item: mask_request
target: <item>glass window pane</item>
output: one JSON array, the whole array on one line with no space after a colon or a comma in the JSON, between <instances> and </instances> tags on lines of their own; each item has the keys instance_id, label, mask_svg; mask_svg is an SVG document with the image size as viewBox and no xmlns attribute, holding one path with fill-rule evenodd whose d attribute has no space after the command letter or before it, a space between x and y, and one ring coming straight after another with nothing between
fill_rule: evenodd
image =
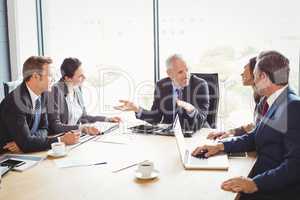
<instances>
[{"instance_id":1,"label":"glass window pane","mask_svg":"<svg viewBox=\"0 0 300 200\"><path fill-rule=\"evenodd\" d=\"M85 86L86 105L88 105L88 111L98 113L113 113L112 106L116 105L119 99L128 99L135 100L142 105L147 107L151 104L152 100L154 74L153 57L153 12L152 0L130 0L126 1L120 0L113 0L109 1L99 0L44 0L44 17L46 54L54 58L56 67L59 67L63 59L70 56L77 57L82 61L86 74L88 77Z\"/></svg>"},{"instance_id":2,"label":"glass window pane","mask_svg":"<svg viewBox=\"0 0 300 200\"><path fill-rule=\"evenodd\" d=\"M33 55L38 55L38 50L37 27L36 4L36 0L28 0L26 1L11 1L7 2L8 6L9 29L9 33L11 61L11 67L12 79L14 80L18 79L22 79L22 67L25 60L29 57Z\"/></svg>"},{"instance_id":3,"label":"glass window pane","mask_svg":"<svg viewBox=\"0 0 300 200\"><path fill-rule=\"evenodd\" d=\"M272 49L280 51L290 59L291 72L290 81L292 86L298 91L299 45L300 47L300 23L298 19L299 11L297 1L291 0L283 1L277 0L257 1L259 0L250 1L228 0L224 1L214 0L167 0L163 1L159 1L160 49L161 76L165 76L164 60L171 54L176 53L182 54L188 62L192 72L218 72L221 80L220 84L221 90L220 113L219 115L227 128L241 125L252 120L254 105L251 88L243 87L240 74L244 66L252 56L256 56L261 50L268 50Z\"/></svg>"}]
</instances>

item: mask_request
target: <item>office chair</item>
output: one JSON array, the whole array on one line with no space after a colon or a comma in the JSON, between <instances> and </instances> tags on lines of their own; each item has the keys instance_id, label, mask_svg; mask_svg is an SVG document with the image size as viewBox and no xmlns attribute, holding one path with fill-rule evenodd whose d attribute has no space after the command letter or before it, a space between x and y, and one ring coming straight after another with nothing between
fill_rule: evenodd
<instances>
[{"instance_id":1,"label":"office chair","mask_svg":"<svg viewBox=\"0 0 300 200\"><path fill-rule=\"evenodd\" d=\"M4 93L5 97L7 97L9 93L13 90L19 85L22 83L22 80L16 80L18 81L4 82L3 81Z\"/></svg>"},{"instance_id":2,"label":"office chair","mask_svg":"<svg viewBox=\"0 0 300 200\"><path fill-rule=\"evenodd\" d=\"M216 128L217 126L217 116L219 104L219 87L218 74L216 73L193 73L190 75L194 75L205 80L208 84L209 94L209 108L207 118L207 122L210 126L212 128Z\"/></svg>"}]
</instances>

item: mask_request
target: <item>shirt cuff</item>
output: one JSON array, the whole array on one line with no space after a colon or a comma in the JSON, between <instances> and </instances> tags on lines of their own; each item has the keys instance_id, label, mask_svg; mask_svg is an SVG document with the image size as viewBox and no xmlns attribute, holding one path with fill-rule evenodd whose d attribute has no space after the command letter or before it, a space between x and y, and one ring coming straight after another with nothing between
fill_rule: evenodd
<instances>
[{"instance_id":1,"label":"shirt cuff","mask_svg":"<svg viewBox=\"0 0 300 200\"><path fill-rule=\"evenodd\" d=\"M261 175L258 175L252 178L252 179L256 185L256 186L260 192L260 190L267 190L271 188L266 187L270 184L265 183Z\"/></svg>"},{"instance_id":2,"label":"shirt cuff","mask_svg":"<svg viewBox=\"0 0 300 200\"><path fill-rule=\"evenodd\" d=\"M78 129L81 133L85 127L90 126L87 124L79 124Z\"/></svg>"},{"instance_id":3,"label":"shirt cuff","mask_svg":"<svg viewBox=\"0 0 300 200\"><path fill-rule=\"evenodd\" d=\"M241 136L246 133L246 132L243 127L242 125L241 127L234 129L234 131L233 135L236 136Z\"/></svg>"},{"instance_id":4,"label":"shirt cuff","mask_svg":"<svg viewBox=\"0 0 300 200\"><path fill-rule=\"evenodd\" d=\"M225 141L219 141L219 143L223 143L224 147L224 152L227 153L231 152L230 146L229 143L231 142Z\"/></svg>"},{"instance_id":5,"label":"shirt cuff","mask_svg":"<svg viewBox=\"0 0 300 200\"><path fill-rule=\"evenodd\" d=\"M186 114L190 117L193 118L196 114L198 112L195 108L192 112Z\"/></svg>"},{"instance_id":6,"label":"shirt cuff","mask_svg":"<svg viewBox=\"0 0 300 200\"><path fill-rule=\"evenodd\" d=\"M142 110L143 109L139 108L138 112L135 113L137 119L138 117L138 119L141 118L142 113Z\"/></svg>"}]
</instances>

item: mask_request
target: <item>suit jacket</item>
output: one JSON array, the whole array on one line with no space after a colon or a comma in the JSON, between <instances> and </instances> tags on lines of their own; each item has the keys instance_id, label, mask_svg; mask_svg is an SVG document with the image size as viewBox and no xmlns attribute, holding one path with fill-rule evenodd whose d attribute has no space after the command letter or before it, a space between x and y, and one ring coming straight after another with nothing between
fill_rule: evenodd
<instances>
[{"instance_id":1,"label":"suit jacket","mask_svg":"<svg viewBox=\"0 0 300 200\"><path fill-rule=\"evenodd\" d=\"M83 113L81 117L78 121L77 124L72 125L68 125L69 117L69 113L66 98L69 92L67 86L63 80L60 80L54 85L53 86L50 93L49 92L48 105L48 112L49 124L51 133L56 134L72 130L75 130L79 128L79 123L93 123L97 121L105 121L107 117L101 116L91 116L87 114L86 109L84 105L82 94L80 88L74 90L75 92L75 97L77 100L79 104L82 109Z\"/></svg>"},{"instance_id":2,"label":"suit jacket","mask_svg":"<svg viewBox=\"0 0 300 200\"><path fill-rule=\"evenodd\" d=\"M189 85L183 88L183 93L182 100L187 102L193 105L196 109L195 115L191 117L188 114L184 109L179 109L178 113L181 125L183 129L188 130L197 130L201 128L204 124L208 113L209 103L209 94L208 85L206 81L200 78L193 75L190 78ZM154 94L154 99L153 104L150 111L148 110L142 109L142 112L139 118L146 121L150 123L173 123L173 87L172 82L170 78L164 78L156 83Z\"/></svg>"},{"instance_id":3,"label":"suit jacket","mask_svg":"<svg viewBox=\"0 0 300 200\"><path fill-rule=\"evenodd\" d=\"M46 105L46 99L44 94L41 95L41 116L39 125L38 129L35 133L31 133L31 129L33 125L35 113L34 114L33 106L29 92L26 86L25 82L23 82L2 101L0 105L0 146L1 150L6 143L14 140L21 150L26 153L26 152L41 151L50 148L52 142L58 142L57 138L48 138L48 123Z\"/></svg>"},{"instance_id":4,"label":"suit jacket","mask_svg":"<svg viewBox=\"0 0 300 200\"><path fill-rule=\"evenodd\" d=\"M292 197L292 195L297 194L299 195L300 189L300 120L299 116L300 110L300 100L290 88L286 88L275 101L252 133L237 138L231 141L224 142L225 152L232 152L251 151L256 150L257 154L257 160L251 174L251 176L259 189L258 193L270 196L272 199Z\"/></svg>"}]
</instances>

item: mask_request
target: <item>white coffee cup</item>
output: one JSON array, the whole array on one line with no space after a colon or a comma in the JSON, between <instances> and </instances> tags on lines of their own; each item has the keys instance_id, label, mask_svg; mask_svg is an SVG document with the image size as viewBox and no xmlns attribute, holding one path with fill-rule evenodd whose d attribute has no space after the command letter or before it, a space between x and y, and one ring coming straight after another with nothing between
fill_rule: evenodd
<instances>
[{"instance_id":1,"label":"white coffee cup","mask_svg":"<svg viewBox=\"0 0 300 200\"><path fill-rule=\"evenodd\" d=\"M138 169L137 171L141 173L142 177L150 177L154 169L154 165L153 162L149 161L144 161L146 162L141 163L138 165Z\"/></svg>"},{"instance_id":2,"label":"white coffee cup","mask_svg":"<svg viewBox=\"0 0 300 200\"><path fill-rule=\"evenodd\" d=\"M59 156L64 155L66 152L66 148L65 143L61 142L54 142L56 143L52 143L51 146L52 151L54 155Z\"/></svg>"}]
</instances>

